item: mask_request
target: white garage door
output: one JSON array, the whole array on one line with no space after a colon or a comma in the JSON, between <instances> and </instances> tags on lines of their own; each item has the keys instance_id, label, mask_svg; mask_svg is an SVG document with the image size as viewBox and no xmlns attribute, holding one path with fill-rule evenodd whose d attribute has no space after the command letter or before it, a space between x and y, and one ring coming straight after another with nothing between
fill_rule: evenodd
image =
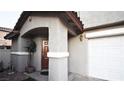
<instances>
[{"instance_id":1,"label":"white garage door","mask_svg":"<svg viewBox=\"0 0 124 93\"><path fill-rule=\"evenodd\" d=\"M108 80L124 80L124 36L116 36L112 37L100 38L93 39L89 39L88 44L88 62L89 76L90 76L103 79Z\"/></svg>"}]
</instances>

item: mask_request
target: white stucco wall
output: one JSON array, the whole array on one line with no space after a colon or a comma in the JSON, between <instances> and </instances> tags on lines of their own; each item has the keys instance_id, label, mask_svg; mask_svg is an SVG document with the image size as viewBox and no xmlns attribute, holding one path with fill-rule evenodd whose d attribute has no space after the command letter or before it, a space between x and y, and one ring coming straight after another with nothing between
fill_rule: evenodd
<instances>
[{"instance_id":1,"label":"white stucco wall","mask_svg":"<svg viewBox=\"0 0 124 93\"><path fill-rule=\"evenodd\" d=\"M80 15L80 19L81 19L84 25L84 28L92 27L100 25L109 24L107 23L112 23L120 21L123 21L124 19L124 12L122 11L79 11L78 14Z\"/></svg>"},{"instance_id":2,"label":"white stucco wall","mask_svg":"<svg viewBox=\"0 0 124 93\"><path fill-rule=\"evenodd\" d=\"M20 30L20 35L17 40L18 41L13 42L13 44L14 50L12 51L18 51L25 52L26 50L26 48L25 48L27 44L27 42L29 42L27 38L22 38L23 35L30 30L31 30L38 27L48 27L52 29L57 26L58 25L56 25L59 19L58 17L48 17L36 16L32 16L32 21L30 22L28 18Z\"/></svg>"},{"instance_id":3,"label":"white stucco wall","mask_svg":"<svg viewBox=\"0 0 124 93\"><path fill-rule=\"evenodd\" d=\"M21 36L28 31L35 28L40 27L49 27L53 28L56 27L56 23L57 23L59 18L57 17L51 17L47 16L49 17L35 16L30 17L32 18L32 21L29 21L29 18L28 18L22 27L20 31L21 32Z\"/></svg>"},{"instance_id":4,"label":"white stucco wall","mask_svg":"<svg viewBox=\"0 0 124 93\"><path fill-rule=\"evenodd\" d=\"M87 64L88 66L87 59L87 40L83 38L83 42L82 40L81 42L79 37L81 36L76 36L76 37L69 39L69 55L70 53L69 58L69 72L77 73L81 75L85 75L83 76L87 75Z\"/></svg>"},{"instance_id":5,"label":"white stucco wall","mask_svg":"<svg viewBox=\"0 0 124 93\"><path fill-rule=\"evenodd\" d=\"M12 52L27 52L27 49L26 48L29 41L29 40L30 39L26 38L21 37L27 32L35 28L40 27L48 27L52 29L55 27L56 27L56 25L58 21L59 18L57 17L46 17L36 16L32 16L32 20L31 22L27 19L26 21L20 30L20 36L16 39L17 40L13 42L13 48ZM15 66L17 71L22 72L23 72L25 67L26 67L27 63L28 57L27 55L20 55L15 54L11 56L13 57L12 58L14 65L15 63L14 67ZM40 58L41 54L37 52L36 52L34 56L37 58L34 58L34 61L36 61L36 63L34 63L34 65L38 71L41 69L41 64L40 66L41 62L41 56ZM40 49L41 51L40 45L41 47L40 41L41 40L37 38L37 40L35 40L38 45L38 49ZM37 59L38 61L35 60ZM16 57L18 58L15 58Z\"/></svg>"},{"instance_id":6,"label":"white stucco wall","mask_svg":"<svg viewBox=\"0 0 124 93\"><path fill-rule=\"evenodd\" d=\"M66 54L68 54L68 29L61 21L60 19L56 20L55 20L54 24L49 30L49 53L53 53L55 55L49 55L49 80L57 80L57 81L61 80L65 81L68 80L68 55L66 57ZM59 57L59 55L63 54L64 52L64 56L60 57L62 56Z\"/></svg>"},{"instance_id":7,"label":"white stucco wall","mask_svg":"<svg viewBox=\"0 0 124 93\"><path fill-rule=\"evenodd\" d=\"M56 52L64 52L68 53L68 31L67 27L63 24L59 18L55 16L53 17L49 16L43 17L45 16L31 16L32 20L30 22L28 18L22 27L20 31L20 35L15 43L16 46L17 44L17 48L18 52L25 52L27 51L25 47L27 46L28 40L27 38L23 38L22 36L27 32L35 28L40 27L48 27L49 31L49 51L56 54ZM48 79L53 80L67 80L68 78L68 62L67 57L58 58L50 57L49 60L49 73L53 73L48 75L51 77ZM37 46L37 51L34 53L33 62L32 62L38 72L41 68L41 41L43 41L39 38L35 38L34 41L36 42ZM27 61L26 59L23 60L23 56L24 57L28 59L29 58L25 55L21 55L19 56L18 57L19 60L16 60L15 58L15 66L20 69L16 71L23 71L26 65ZM23 63L22 65L21 61L23 61ZM57 64L56 65L56 66L53 65ZM61 63L61 68L60 66ZM64 48L63 46L64 44ZM14 57L13 58L14 60ZM58 62L59 61L61 62ZM21 69L22 67L22 70Z\"/></svg>"}]
</instances>

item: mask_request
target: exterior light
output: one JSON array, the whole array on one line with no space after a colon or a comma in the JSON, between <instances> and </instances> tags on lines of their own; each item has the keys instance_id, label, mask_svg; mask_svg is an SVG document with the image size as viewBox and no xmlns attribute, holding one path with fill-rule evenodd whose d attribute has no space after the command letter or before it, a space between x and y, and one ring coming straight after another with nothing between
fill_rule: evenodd
<instances>
[{"instance_id":1,"label":"exterior light","mask_svg":"<svg viewBox=\"0 0 124 93\"><path fill-rule=\"evenodd\" d=\"M83 35L81 33L80 37L80 41L84 40L83 39Z\"/></svg>"},{"instance_id":2,"label":"exterior light","mask_svg":"<svg viewBox=\"0 0 124 93\"><path fill-rule=\"evenodd\" d=\"M81 34L79 38L81 42L82 41L84 40L82 39L86 39L86 36L84 32L83 34Z\"/></svg>"},{"instance_id":3,"label":"exterior light","mask_svg":"<svg viewBox=\"0 0 124 93\"><path fill-rule=\"evenodd\" d=\"M29 17L29 22L33 21L32 20L32 17L30 15Z\"/></svg>"}]
</instances>

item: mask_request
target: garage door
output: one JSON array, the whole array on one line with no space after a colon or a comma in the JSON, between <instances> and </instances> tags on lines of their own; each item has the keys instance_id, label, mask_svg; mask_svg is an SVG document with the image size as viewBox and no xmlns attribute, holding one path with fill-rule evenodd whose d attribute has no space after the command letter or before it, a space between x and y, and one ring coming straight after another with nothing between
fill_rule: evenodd
<instances>
[{"instance_id":1,"label":"garage door","mask_svg":"<svg viewBox=\"0 0 124 93\"><path fill-rule=\"evenodd\" d=\"M89 76L98 78L108 80L124 80L124 36L113 36L111 37L97 38L93 39L89 39L88 44L88 72Z\"/></svg>"}]
</instances>

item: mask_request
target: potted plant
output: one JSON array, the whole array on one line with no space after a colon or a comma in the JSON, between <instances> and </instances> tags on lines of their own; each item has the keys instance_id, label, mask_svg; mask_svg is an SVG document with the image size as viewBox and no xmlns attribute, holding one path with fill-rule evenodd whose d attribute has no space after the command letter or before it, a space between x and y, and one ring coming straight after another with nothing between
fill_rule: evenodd
<instances>
[{"instance_id":1,"label":"potted plant","mask_svg":"<svg viewBox=\"0 0 124 93\"><path fill-rule=\"evenodd\" d=\"M36 43L32 40L31 40L29 45L26 47L29 53L28 59L27 66L25 69L25 70L27 73L31 73L35 71L34 65L33 67L31 63L32 57L32 55L35 51L36 53Z\"/></svg>"}]
</instances>

